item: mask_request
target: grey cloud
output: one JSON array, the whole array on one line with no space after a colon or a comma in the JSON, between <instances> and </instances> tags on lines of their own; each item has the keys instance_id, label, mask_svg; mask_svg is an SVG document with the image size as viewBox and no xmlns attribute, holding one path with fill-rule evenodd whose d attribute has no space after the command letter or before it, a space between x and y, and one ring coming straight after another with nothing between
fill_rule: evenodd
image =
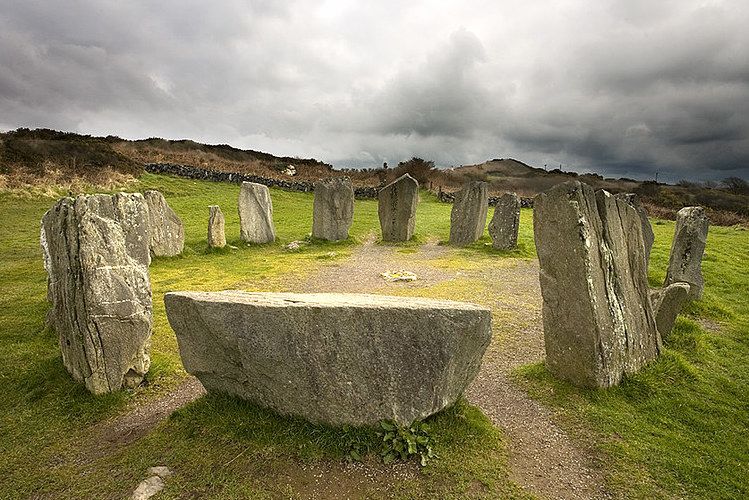
<instances>
[{"instance_id":1,"label":"grey cloud","mask_svg":"<svg viewBox=\"0 0 749 500\"><path fill-rule=\"evenodd\" d=\"M739 2L653 1L558 2L553 9L532 3L443 2L438 8L426 1L355 4L334 0L312 2L230 1L209 4L198 2L14 2L0 0L0 122L5 127L40 126L132 137L159 136L223 142L283 155L314 156L341 166L371 166L419 155L445 166L482 161L494 157L514 157L530 163L555 165L607 174L648 177L657 170L673 178L719 178L729 174L749 177L749 30L749 6Z\"/></svg>"}]
</instances>

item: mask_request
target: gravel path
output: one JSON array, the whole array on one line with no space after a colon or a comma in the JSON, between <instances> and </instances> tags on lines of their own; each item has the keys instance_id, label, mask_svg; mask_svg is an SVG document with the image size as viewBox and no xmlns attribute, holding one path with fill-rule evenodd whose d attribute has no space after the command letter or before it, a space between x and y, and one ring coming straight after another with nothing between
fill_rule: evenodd
<instances>
[{"instance_id":1,"label":"gravel path","mask_svg":"<svg viewBox=\"0 0 749 500\"><path fill-rule=\"evenodd\" d=\"M481 371L467 392L467 398L482 409L495 425L503 429L509 440L510 477L532 494L551 499L577 499L608 498L600 472L593 468L590 453L572 440L554 423L550 411L532 399L510 379L510 373L515 367L543 360L544 354L540 290L538 282L538 262L534 260L502 259L496 268L456 270L434 265L436 261L458 250L432 243L425 244L412 253L413 249L376 245L370 240L360 247L347 260L325 267L301 283L288 284L289 291L314 292L418 293L418 288L427 287L451 280L470 280L483 282L492 293L470 299L491 307L494 312L494 339L485 356ZM418 281L388 283L381 276L381 272L402 270L415 271Z\"/></svg>"}]
</instances>

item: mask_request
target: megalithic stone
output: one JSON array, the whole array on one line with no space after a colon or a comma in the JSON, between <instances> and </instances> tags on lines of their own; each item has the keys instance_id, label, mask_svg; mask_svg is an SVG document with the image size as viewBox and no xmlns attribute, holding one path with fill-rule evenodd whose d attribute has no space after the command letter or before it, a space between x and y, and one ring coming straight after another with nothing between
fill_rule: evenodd
<instances>
[{"instance_id":1,"label":"megalithic stone","mask_svg":"<svg viewBox=\"0 0 749 500\"><path fill-rule=\"evenodd\" d=\"M156 190L149 190L144 193L144 197L148 210L148 227L150 251L153 256L165 256L169 257L179 255L183 251L185 237L183 223L168 204L162 193Z\"/></svg>"},{"instance_id":2,"label":"megalithic stone","mask_svg":"<svg viewBox=\"0 0 749 500\"><path fill-rule=\"evenodd\" d=\"M701 267L702 259L706 245L709 223L703 207L683 207L677 214L674 238L672 244L668 268L665 279L664 286L679 282L687 282L690 286L689 299L701 299L704 287L704 280Z\"/></svg>"},{"instance_id":3,"label":"megalithic stone","mask_svg":"<svg viewBox=\"0 0 749 500\"><path fill-rule=\"evenodd\" d=\"M225 220L222 211L218 205L211 205L209 208L209 215L207 239L209 247L214 248L222 248L226 246L225 229Z\"/></svg>"},{"instance_id":4,"label":"megalithic stone","mask_svg":"<svg viewBox=\"0 0 749 500\"><path fill-rule=\"evenodd\" d=\"M333 241L344 240L348 238L350 228L353 222L354 200L354 192L350 179L346 177L336 177L315 182L313 209L313 220L312 237Z\"/></svg>"},{"instance_id":5,"label":"megalithic stone","mask_svg":"<svg viewBox=\"0 0 749 500\"><path fill-rule=\"evenodd\" d=\"M273 221L273 209L269 190L267 186L260 184L248 182L243 182L240 189L238 209L240 220L240 238L246 242L262 244L275 241L275 229Z\"/></svg>"},{"instance_id":6,"label":"megalithic stone","mask_svg":"<svg viewBox=\"0 0 749 500\"><path fill-rule=\"evenodd\" d=\"M152 320L152 300L148 268L150 262L148 228L148 210L142 194L119 193L114 195L83 195L58 201L42 218L41 241L48 278L48 298L52 306L48 316L49 325L58 333L64 366L75 380L83 382L88 390L95 394L112 392L124 387L134 387L140 383L150 366L149 356Z\"/></svg>"},{"instance_id":7,"label":"megalithic stone","mask_svg":"<svg viewBox=\"0 0 749 500\"><path fill-rule=\"evenodd\" d=\"M171 292L164 296L167 317L177 337L181 357L186 370L197 377L209 392L229 393L281 412L332 425L373 425L382 420L393 420L404 425L429 416L454 403L478 373L484 353L491 339L491 312L486 308L466 303L442 300L357 294L252 293L237 291L217 292Z\"/></svg>"},{"instance_id":8,"label":"megalithic stone","mask_svg":"<svg viewBox=\"0 0 749 500\"><path fill-rule=\"evenodd\" d=\"M383 241L390 241L397 242L410 240L414 233L415 223L416 207L418 200L418 182L408 174L405 174L381 189L378 195L378 212L381 228Z\"/></svg>"},{"instance_id":9,"label":"megalithic stone","mask_svg":"<svg viewBox=\"0 0 749 500\"><path fill-rule=\"evenodd\" d=\"M577 181L557 185L534 198L534 233L540 266L540 281L543 300L543 319L547 366L554 375L580 386L607 387L618 384L624 375L636 372L659 354L661 343L649 297L641 222L635 210L624 201L616 198L605 191L594 192L591 187Z\"/></svg>"},{"instance_id":10,"label":"megalithic stone","mask_svg":"<svg viewBox=\"0 0 749 500\"><path fill-rule=\"evenodd\" d=\"M655 314L657 327L662 339L665 340L670 334L675 322L676 318L688 301L690 284L682 282L673 283L662 289L655 290L651 290L651 303Z\"/></svg>"},{"instance_id":11,"label":"megalithic stone","mask_svg":"<svg viewBox=\"0 0 749 500\"><path fill-rule=\"evenodd\" d=\"M498 200L488 229L493 241L493 248L503 250L509 250L517 247L520 216L521 201L517 194L513 193L504 193Z\"/></svg>"},{"instance_id":12,"label":"megalithic stone","mask_svg":"<svg viewBox=\"0 0 749 500\"><path fill-rule=\"evenodd\" d=\"M483 235L488 211L488 183L479 181L472 181L465 184L461 190L456 194L451 212L450 243L456 245L465 245L475 242Z\"/></svg>"},{"instance_id":13,"label":"megalithic stone","mask_svg":"<svg viewBox=\"0 0 749 500\"><path fill-rule=\"evenodd\" d=\"M622 199L635 209L641 221L642 227L643 242L645 250L645 254L646 262L649 263L649 259L655 237L652 227L648 218L648 215L646 210L642 204L639 197L634 193L621 193L614 195L618 198Z\"/></svg>"}]
</instances>

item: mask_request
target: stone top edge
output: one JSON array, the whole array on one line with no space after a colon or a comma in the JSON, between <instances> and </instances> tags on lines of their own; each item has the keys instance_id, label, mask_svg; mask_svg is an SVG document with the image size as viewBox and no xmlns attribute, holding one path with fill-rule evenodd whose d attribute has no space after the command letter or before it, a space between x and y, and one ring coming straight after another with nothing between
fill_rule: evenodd
<instances>
[{"instance_id":1,"label":"stone top edge","mask_svg":"<svg viewBox=\"0 0 749 500\"><path fill-rule=\"evenodd\" d=\"M237 290L227 290L216 292L184 291L168 292L165 297L180 297L204 302L227 303L270 306L277 307L352 307L365 309L386 307L396 309L445 309L489 312L488 308L465 302L437 299L369 294L335 293L307 293L263 292L248 292Z\"/></svg>"}]
</instances>

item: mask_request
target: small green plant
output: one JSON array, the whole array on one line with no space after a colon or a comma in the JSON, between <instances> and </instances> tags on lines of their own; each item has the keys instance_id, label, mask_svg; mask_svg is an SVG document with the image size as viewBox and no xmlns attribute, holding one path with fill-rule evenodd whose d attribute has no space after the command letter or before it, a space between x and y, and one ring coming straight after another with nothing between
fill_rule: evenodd
<instances>
[{"instance_id":1,"label":"small green plant","mask_svg":"<svg viewBox=\"0 0 749 500\"><path fill-rule=\"evenodd\" d=\"M345 458L347 462L361 462L363 458L370 450L373 437L370 432L362 432L362 429L345 425L343 428L343 437L345 452Z\"/></svg>"},{"instance_id":2,"label":"small green plant","mask_svg":"<svg viewBox=\"0 0 749 500\"><path fill-rule=\"evenodd\" d=\"M431 458L436 458L432 448L433 440L429 433L429 427L425 422L416 421L409 426L404 426L391 421L381 421L380 426L382 430L377 433L382 439L382 445L381 456L384 464L388 464L398 460L406 460L413 456L419 456L421 466L425 466Z\"/></svg>"}]
</instances>

